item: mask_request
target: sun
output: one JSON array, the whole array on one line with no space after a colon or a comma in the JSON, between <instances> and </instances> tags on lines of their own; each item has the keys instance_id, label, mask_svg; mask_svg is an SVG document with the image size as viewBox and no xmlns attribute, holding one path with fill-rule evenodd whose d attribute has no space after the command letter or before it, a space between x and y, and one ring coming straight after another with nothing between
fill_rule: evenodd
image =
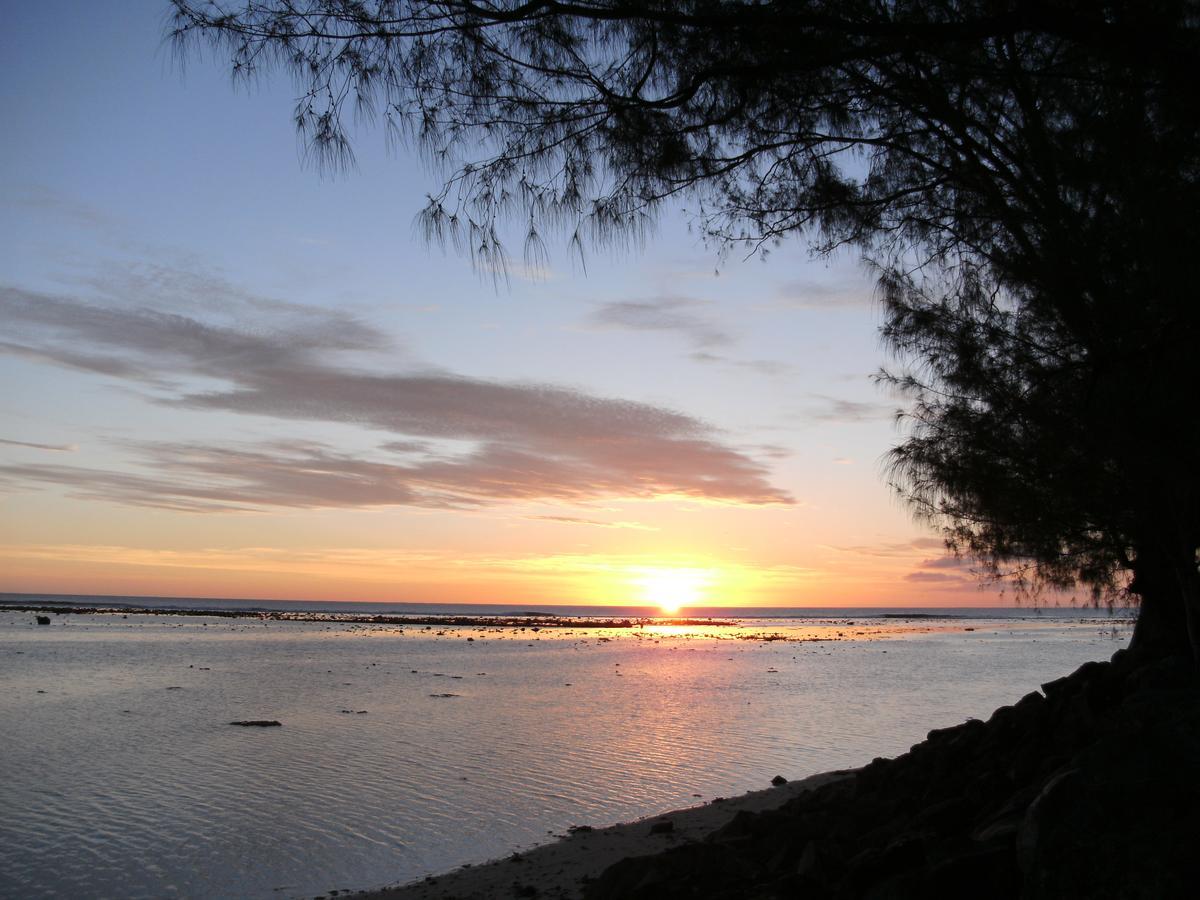
<instances>
[{"instance_id":1,"label":"sun","mask_svg":"<svg viewBox=\"0 0 1200 900\"><path fill-rule=\"evenodd\" d=\"M703 589L711 577L707 571L699 569L671 568L643 569L637 583L641 589L643 599L647 604L657 606L664 614L675 615L683 606L695 606L703 595Z\"/></svg>"}]
</instances>

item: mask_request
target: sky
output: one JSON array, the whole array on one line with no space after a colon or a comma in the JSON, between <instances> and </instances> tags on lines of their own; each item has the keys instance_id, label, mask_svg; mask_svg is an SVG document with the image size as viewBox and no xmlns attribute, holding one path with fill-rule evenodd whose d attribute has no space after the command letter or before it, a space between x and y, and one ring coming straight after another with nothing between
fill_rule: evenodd
<instances>
[{"instance_id":1,"label":"sky","mask_svg":"<svg viewBox=\"0 0 1200 900\"><path fill-rule=\"evenodd\" d=\"M306 165L290 118L297 90L284 75L236 89L220 59L192 58L182 67L164 42L166 0L49 0L7 7L0 55L0 375L0 591L411 602L828 606L995 605L997 594L979 590L966 562L947 557L938 535L918 523L886 484L885 453L903 437L894 416L903 401L876 386L871 376L888 364L871 278L851 255L816 260L798 239L764 259L719 258L680 210L668 210L643 246L626 251L591 249L583 263L551 244L549 264L530 269L516 256L505 283L421 239L413 220L441 177L367 127L355 132L355 169L325 177Z\"/></svg>"}]
</instances>

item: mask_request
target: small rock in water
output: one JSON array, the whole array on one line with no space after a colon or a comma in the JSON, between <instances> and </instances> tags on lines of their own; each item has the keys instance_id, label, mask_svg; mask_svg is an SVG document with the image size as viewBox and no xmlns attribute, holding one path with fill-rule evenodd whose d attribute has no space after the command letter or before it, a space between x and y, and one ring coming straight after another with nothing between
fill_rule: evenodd
<instances>
[{"instance_id":1,"label":"small rock in water","mask_svg":"<svg viewBox=\"0 0 1200 900\"><path fill-rule=\"evenodd\" d=\"M50 625L51 621L50 616L45 616L37 615L36 620L38 625Z\"/></svg>"},{"instance_id":2,"label":"small rock in water","mask_svg":"<svg viewBox=\"0 0 1200 900\"><path fill-rule=\"evenodd\" d=\"M430 697L435 698L453 698L461 696L454 693L434 693L429 695Z\"/></svg>"},{"instance_id":3,"label":"small rock in water","mask_svg":"<svg viewBox=\"0 0 1200 900\"><path fill-rule=\"evenodd\" d=\"M776 776L772 778L771 783L774 786L780 786L785 784L789 781L786 778L780 775L776 775Z\"/></svg>"},{"instance_id":4,"label":"small rock in water","mask_svg":"<svg viewBox=\"0 0 1200 900\"><path fill-rule=\"evenodd\" d=\"M246 727L281 727L281 722L274 720L239 720L230 722L231 725Z\"/></svg>"}]
</instances>

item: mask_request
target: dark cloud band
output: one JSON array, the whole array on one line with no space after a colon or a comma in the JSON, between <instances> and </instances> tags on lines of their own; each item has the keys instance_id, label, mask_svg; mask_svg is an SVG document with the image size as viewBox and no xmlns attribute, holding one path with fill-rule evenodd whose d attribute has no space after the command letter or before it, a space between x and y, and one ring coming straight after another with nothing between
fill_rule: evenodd
<instances>
[{"instance_id":1,"label":"dark cloud band","mask_svg":"<svg viewBox=\"0 0 1200 900\"><path fill-rule=\"evenodd\" d=\"M791 503L791 496L770 484L767 468L698 419L664 408L541 384L497 382L438 372L382 373L347 366L346 353L386 348L387 337L353 317L279 303L247 302L242 295L215 296L212 305L224 318L206 320L191 303L184 311L40 294L11 287L0 290L0 313L11 326L1 352L154 387L156 403L183 409L227 411L284 420L347 423L386 434L377 459L347 454L321 443L301 446L140 443L133 445L132 472L45 465L0 465L0 477L6 485L59 484L79 495L132 504L188 509L400 505L460 507L507 501L564 500L671 495L744 504ZM180 386L199 378L221 386L204 391ZM229 310L245 307L254 327L242 326ZM220 294L221 283L209 280L206 288Z\"/></svg>"}]
</instances>

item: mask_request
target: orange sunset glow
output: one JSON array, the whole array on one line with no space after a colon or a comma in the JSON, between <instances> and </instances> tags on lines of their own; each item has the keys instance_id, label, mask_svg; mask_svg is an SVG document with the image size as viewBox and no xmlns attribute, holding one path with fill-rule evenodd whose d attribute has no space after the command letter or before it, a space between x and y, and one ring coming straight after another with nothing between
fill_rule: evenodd
<instances>
[{"instance_id":1,"label":"orange sunset glow","mask_svg":"<svg viewBox=\"0 0 1200 900\"><path fill-rule=\"evenodd\" d=\"M647 605L658 607L663 613L671 615L679 612L682 607L692 607L701 604L705 597L705 588L713 579L713 573L704 570L690 569L653 568L645 570L636 580L641 590L641 597Z\"/></svg>"},{"instance_id":2,"label":"orange sunset glow","mask_svg":"<svg viewBox=\"0 0 1200 900\"><path fill-rule=\"evenodd\" d=\"M160 72L156 13L94 65L154 91L138 100L136 122L161 121L153 130L76 112L110 104L111 97L65 67L44 90L74 100L37 103L20 113L23 139L9 147L6 195L21 209L21 227L3 244L1 379L8 386L0 429L0 591L428 603L635 605L658 607L985 605L996 602L897 501L880 475L880 459L897 442L896 403L871 381L883 361L871 278L850 259L809 260L801 245L779 247L769 264L720 263L672 213L643 253L598 253L581 272L565 257L511 268L502 283L408 235L411 216L439 181L414 160L403 165L369 139L356 148L356 174L333 185L279 156L280 136L246 143L293 104L287 85L266 83L250 95L231 97L220 67L196 66L183 88ZM110 148L113 162L97 179L68 150L91 141ZM197 178L186 160L238 159L219 179ZM379 202L384 183L396 198Z\"/></svg>"}]
</instances>

